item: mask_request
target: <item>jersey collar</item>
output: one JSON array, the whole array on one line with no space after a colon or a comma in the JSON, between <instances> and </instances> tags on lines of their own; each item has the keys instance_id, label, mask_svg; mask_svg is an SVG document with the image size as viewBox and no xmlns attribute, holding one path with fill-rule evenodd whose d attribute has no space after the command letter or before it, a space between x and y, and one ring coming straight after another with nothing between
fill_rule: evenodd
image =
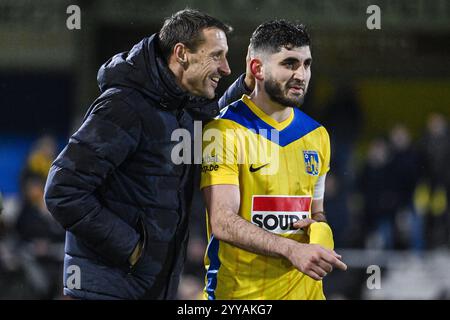
<instances>
[{"instance_id":1,"label":"jersey collar","mask_svg":"<svg viewBox=\"0 0 450 320\"><path fill-rule=\"evenodd\" d=\"M279 131L283 130L291 124L294 118L294 111L291 107L291 112L289 117L285 120L281 122L279 122L272 118L263 111L251 100L249 96L244 94L242 97L242 101L246 104L251 111L263 121L266 123Z\"/></svg>"}]
</instances>

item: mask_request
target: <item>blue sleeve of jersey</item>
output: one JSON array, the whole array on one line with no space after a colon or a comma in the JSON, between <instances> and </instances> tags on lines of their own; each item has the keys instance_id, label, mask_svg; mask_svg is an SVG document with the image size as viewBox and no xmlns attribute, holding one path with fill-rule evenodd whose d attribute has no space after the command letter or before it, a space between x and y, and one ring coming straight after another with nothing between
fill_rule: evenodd
<instances>
[{"instance_id":1,"label":"blue sleeve of jersey","mask_svg":"<svg viewBox=\"0 0 450 320\"><path fill-rule=\"evenodd\" d=\"M241 98L243 94L250 94L251 92L246 87L244 82L245 74L242 74L226 91L219 101L219 108L222 109L233 102L240 99Z\"/></svg>"}]
</instances>

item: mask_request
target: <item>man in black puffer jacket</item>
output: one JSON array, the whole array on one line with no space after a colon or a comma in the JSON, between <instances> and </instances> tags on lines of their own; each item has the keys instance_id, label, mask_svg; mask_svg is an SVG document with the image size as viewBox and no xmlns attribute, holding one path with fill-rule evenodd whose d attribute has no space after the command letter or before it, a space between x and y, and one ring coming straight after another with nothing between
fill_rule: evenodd
<instances>
[{"instance_id":1,"label":"man in black puffer jacket","mask_svg":"<svg viewBox=\"0 0 450 320\"><path fill-rule=\"evenodd\" d=\"M89 109L81 127L73 134L68 143L51 167L45 190L46 204L53 216L66 230L64 274L64 294L80 299L174 299L185 259L188 234L188 216L199 167L191 163L175 164L171 157L172 149L178 143L170 138L175 129L187 129L193 137L194 120L209 120L219 113L219 102L213 99L219 78L230 74L226 54L228 49L226 35L232 28L201 12L187 9L175 14L166 20L160 32L142 40L128 52L116 54L99 69L98 82L102 93ZM224 106L240 97L246 90L245 81L242 75L228 90L220 102Z\"/></svg>"}]
</instances>

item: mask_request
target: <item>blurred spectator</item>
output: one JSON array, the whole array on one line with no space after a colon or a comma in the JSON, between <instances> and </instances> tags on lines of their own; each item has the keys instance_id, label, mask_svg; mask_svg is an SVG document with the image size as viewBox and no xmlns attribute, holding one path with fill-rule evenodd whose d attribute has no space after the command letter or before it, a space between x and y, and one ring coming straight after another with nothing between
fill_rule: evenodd
<instances>
[{"instance_id":1,"label":"blurred spectator","mask_svg":"<svg viewBox=\"0 0 450 320\"><path fill-rule=\"evenodd\" d=\"M48 135L44 135L38 139L32 148L27 160L23 174L32 173L36 174L46 179L50 168L52 163L56 156L57 148L56 141L52 136Z\"/></svg>"},{"instance_id":2,"label":"blurred spectator","mask_svg":"<svg viewBox=\"0 0 450 320\"><path fill-rule=\"evenodd\" d=\"M332 228L333 232L335 247L338 248L346 247L350 240L351 233L348 231L351 227L347 212L348 210L345 201L342 201L342 190L339 179L333 171L330 171L327 175L325 193L325 198L327 217L328 222Z\"/></svg>"},{"instance_id":3,"label":"blurred spectator","mask_svg":"<svg viewBox=\"0 0 450 320\"><path fill-rule=\"evenodd\" d=\"M27 277L36 293L36 298L43 299L50 299L62 296L62 260L64 256L64 238L65 232L54 220L46 208L43 197L45 180L40 174L34 173L27 173L23 178L23 203L16 224L16 228L20 241L19 249L24 262L24 266Z\"/></svg>"},{"instance_id":4,"label":"blurred spectator","mask_svg":"<svg viewBox=\"0 0 450 320\"><path fill-rule=\"evenodd\" d=\"M390 176L386 177L386 183L390 183L395 194L393 206L393 213L396 217L395 221L396 225L394 236L395 243L394 244L395 249L407 249L412 245L415 249L419 250L423 249L423 226L422 217L415 212L413 204L413 194L418 181L419 163L419 156L417 151L412 144L411 136L409 130L402 124L397 124L391 129L389 137L390 138L391 160L389 164L390 168Z\"/></svg>"},{"instance_id":5,"label":"blurred spectator","mask_svg":"<svg viewBox=\"0 0 450 320\"><path fill-rule=\"evenodd\" d=\"M329 173L327 180L327 186L325 195L326 199L326 209L329 213L328 218L334 229L335 239L337 247L344 246L348 243L354 240L349 238L350 234L349 229L354 226L348 223L354 221L350 217L349 201L354 184L356 173L353 154L355 149L355 145L359 137L363 123L363 116L355 92L353 85L347 83L337 87L335 96L330 103L325 109L325 113L322 117L324 126L328 129L331 142L331 177Z\"/></svg>"},{"instance_id":6,"label":"blurred spectator","mask_svg":"<svg viewBox=\"0 0 450 320\"><path fill-rule=\"evenodd\" d=\"M43 198L45 179L35 174L27 174L24 180L24 195L23 204L18 217L17 224L17 231L23 240L28 241L39 239L53 241L64 241L64 230L56 222L49 213L46 207Z\"/></svg>"},{"instance_id":7,"label":"blurred spectator","mask_svg":"<svg viewBox=\"0 0 450 320\"><path fill-rule=\"evenodd\" d=\"M9 297L24 299L51 299L60 297L62 293L61 283L62 275L62 261L64 254L63 248L64 244L64 231L53 219L47 210L43 199L44 187L49 168L56 154L56 144L53 137L46 135L39 138L33 145L20 176L20 191L21 195L19 209L15 220L11 222L5 233L5 239L2 243L3 268L6 276L1 283L9 288ZM9 277L15 281L8 281Z\"/></svg>"},{"instance_id":8,"label":"blurred spectator","mask_svg":"<svg viewBox=\"0 0 450 320\"><path fill-rule=\"evenodd\" d=\"M389 165L390 157L388 145L386 141L382 138L377 138L370 142L366 163L363 168L358 180L359 189L362 194L364 205L364 216L361 227L363 233L368 241L367 246L369 247L392 249L394 242L394 232L395 222L394 224L395 215L396 193L392 180L391 169Z\"/></svg>"},{"instance_id":9,"label":"blurred spectator","mask_svg":"<svg viewBox=\"0 0 450 320\"><path fill-rule=\"evenodd\" d=\"M450 139L447 121L443 115L434 113L428 117L427 122L426 131L420 144L421 148L422 169L421 182L416 193L416 206L425 216L425 229L427 248L435 248L441 246L448 246L449 242L449 220L448 199L450 184L450 171L447 166L450 162Z\"/></svg>"},{"instance_id":10,"label":"blurred spectator","mask_svg":"<svg viewBox=\"0 0 450 320\"><path fill-rule=\"evenodd\" d=\"M447 121L443 115L435 113L428 116L426 130L421 145L424 159L425 175L431 186L444 185L448 184L449 174L450 176L449 170L446 170L449 159L449 138L448 125Z\"/></svg>"},{"instance_id":11,"label":"blurred spectator","mask_svg":"<svg viewBox=\"0 0 450 320\"><path fill-rule=\"evenodd\" d=\"M350 162L353 160L353 155L355 144L359 137L363 123L363 116L358 102L356 97L355 90L352 85L347 84L339 86L336 90L336 94L330 104L326 107L323 119L323 124L328 130L330 135L332 151L332 155L331 164L334 172L343 183L344 189L350 185L354 173L353 167Z\"/></svg>"},{"instance_id":12,"label":"blurred spectator","mask_svg":"<svg viewBox=\"0 0 450 320\"><path fill-rule=\"evenodd\" d=\"M13 232L5 221L4 215L1 215L1 209L0 212L0 289L0 299L29 299L34 297L30 293L31 289L25 280L25 275L20 258L15 247L13 239ZM4 207L1 200L0 200L0 208ZM1 193L0 194L0 199L2 198Z\"/></svg>"}]
</instances>

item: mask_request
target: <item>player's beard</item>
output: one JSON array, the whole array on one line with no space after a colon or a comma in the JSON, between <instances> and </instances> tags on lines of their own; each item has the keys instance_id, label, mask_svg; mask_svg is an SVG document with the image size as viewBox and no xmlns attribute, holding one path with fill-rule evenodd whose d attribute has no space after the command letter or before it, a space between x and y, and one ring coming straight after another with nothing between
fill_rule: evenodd
<instances>
[{"instance_id":1,"label":"player's beard","mask_svg":"<svg viewBox=\"0 0 450 320\"><path fill-rule=\"evenodd\" d=\"M298 107L303 104L307 89L305 84L303 86L304 91L303 95L291 99L288 95L290 86L293 86L294 84L299 85L297 81L293 80L286 83L286 86L284 86L279 82L274 79L270 76L266 77L266 81L264 83L264 87L266 92L272 101L284 106L293 107Z\"/></svg>"}]
</instances>

